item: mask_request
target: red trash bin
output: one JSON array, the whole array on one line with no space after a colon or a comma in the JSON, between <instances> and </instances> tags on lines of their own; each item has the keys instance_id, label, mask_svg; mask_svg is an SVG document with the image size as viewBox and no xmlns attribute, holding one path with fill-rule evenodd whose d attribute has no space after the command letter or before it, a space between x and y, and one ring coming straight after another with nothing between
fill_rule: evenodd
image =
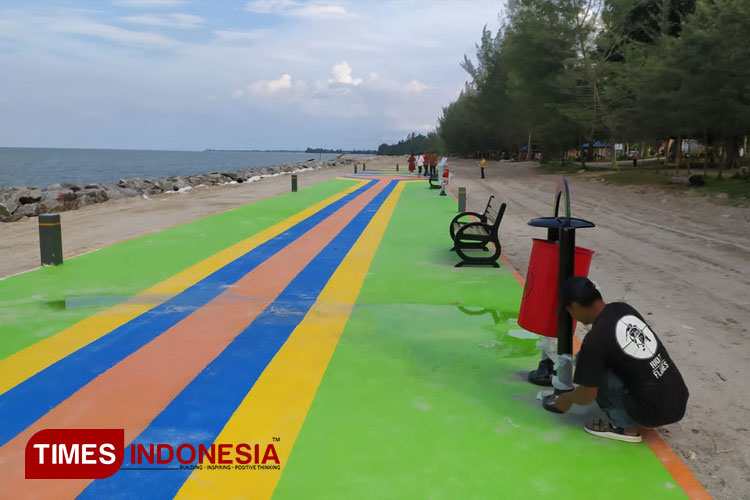
<instances>
[{"instance_id":1,"label":"red trash bin","mask_svg":"<svg viewBox=\"0 0 750 500\"><path fill-rule=\"evenodd\" d=\"M558 292L559 247L558 242L533 238L533 243L522 301L517 324L528 331L549 337L557 337L558 319L557 314ZM574 275L588 277L591 261L594 251L581 247L575 246ZM575 320L572 329L575 331Z\"/></svg>"}]
</instances>

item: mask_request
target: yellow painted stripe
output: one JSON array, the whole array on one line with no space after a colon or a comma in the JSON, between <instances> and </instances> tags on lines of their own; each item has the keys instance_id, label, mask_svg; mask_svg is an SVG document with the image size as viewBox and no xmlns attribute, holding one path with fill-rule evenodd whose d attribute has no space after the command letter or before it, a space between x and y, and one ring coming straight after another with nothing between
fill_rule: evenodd
<instances>
[{"instance_id":1,"label":"yellow painted stripe","mask_svg":"<svg viewBox=\"0 0 750 500\"><path fill-rule=\"evenodd\" d=\"M274 443L281 464L282 470L194 470L177 494L175 499L226 499L251 498L258 500L271 498L328 364L349 317L373 258L404 186L399 183L342 262L308 313L273 359L217 437L215 443L259 443L263 454L266 443Z\"/></svg>"},{"instance_id":2,"label":"yellow painted stripe","mask_svg":"<svg viewBox=\"0 0 750 500\"><path fill-rule=\"evenodd\" d=\"M369 181L363 180L341 192L306 209L192 266L115 306L111 307L85 319L0 361L0 395L54 363L180 293L222 267L269 240L328 205L361 187Z\"/></svg>"}]
</instances>

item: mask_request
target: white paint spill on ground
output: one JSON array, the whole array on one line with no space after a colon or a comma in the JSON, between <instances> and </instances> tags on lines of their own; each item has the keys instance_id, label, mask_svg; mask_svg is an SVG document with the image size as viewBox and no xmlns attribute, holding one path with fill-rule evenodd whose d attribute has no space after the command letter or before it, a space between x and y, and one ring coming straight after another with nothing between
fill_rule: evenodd
<instances>
[{"instance_id":1,"label":"white paint spill on ground","mask_svg":"<svg viewBox=\"0 0 750 500\"><path fill-rule=\"evenodd\" d=\"M517 424L516 425L510 417L507 418L507 423L513 427L516 428L520 428L521 426Z\"/></svg>"},{"instance_id":2,"label":"white paint spill on ground","mask_svg":"<svg viewBox=\"0 0 750 500\"><path fill-rule=\"evenodd\" d=\"M538 340L541 336L532 332L522 329L513 329L508 331L508 335L516 338L523 339L529 339Z\"/></svg>"},{"instance_id":3,"label":"white paint spill on ground","mask_svg":"<svg viewBox=\"0 0 750 500\"><path fill-rule=\"evenodd\" d=\"M418 409L423 411L427 411L430 410L430 405L427 403L423 401L416 397L413 403L414 407Z\"/></svg>"},{"instance_id":4,"label":"white paint spill on ground","mask_svg":"<svg viewBox=\"0 0 750 500\"><path fill-rule=\"evenodd\" d=\"M553 394L554 391L551 389L547 390L540 390L537 394L536 399L540 401L542 401L544 397Z\"/></svg>"}]
</instances>

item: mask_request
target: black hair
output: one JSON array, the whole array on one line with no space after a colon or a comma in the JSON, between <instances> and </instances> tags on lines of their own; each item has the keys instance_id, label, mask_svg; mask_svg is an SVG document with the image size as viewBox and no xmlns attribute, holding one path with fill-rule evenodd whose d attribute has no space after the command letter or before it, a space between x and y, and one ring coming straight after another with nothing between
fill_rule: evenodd
<instances>
[{"instance_id":1,"label":"black hair","mask_svg":"<svg viewBox=\"0 0 750 500\"><path fill-rule=\"evenodd\" d=\"M559 307L561 310L567 307L574 301L584 307L588 307L598 300L602 300L602 296L594 283L587 278L579 276L573 276L565 281L561 287L560 302Z\"/></svg>"}]
</instances>

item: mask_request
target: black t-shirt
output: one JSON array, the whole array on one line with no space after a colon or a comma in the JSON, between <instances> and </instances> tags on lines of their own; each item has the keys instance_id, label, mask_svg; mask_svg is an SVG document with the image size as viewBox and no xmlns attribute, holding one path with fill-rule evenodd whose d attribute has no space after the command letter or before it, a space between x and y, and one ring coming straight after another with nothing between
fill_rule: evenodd
<instances>
[{"instance_id":1,"label":"black t-shirt","mask_svg":"<svg viewBox=\"0 0 750 500\"><path fill-rule=\"evenodd\" d=\"M606 305L583 340L578 356L574 379L575 383L591 387L600 387L605 370L610 370L622 380L624 385L623 397L628 414L642 426L654 427L678 421L684 416L688 395L688 390L677 367L656 335L634 308L624 303L611 303Z\"/></svg>"}]
</instances>

